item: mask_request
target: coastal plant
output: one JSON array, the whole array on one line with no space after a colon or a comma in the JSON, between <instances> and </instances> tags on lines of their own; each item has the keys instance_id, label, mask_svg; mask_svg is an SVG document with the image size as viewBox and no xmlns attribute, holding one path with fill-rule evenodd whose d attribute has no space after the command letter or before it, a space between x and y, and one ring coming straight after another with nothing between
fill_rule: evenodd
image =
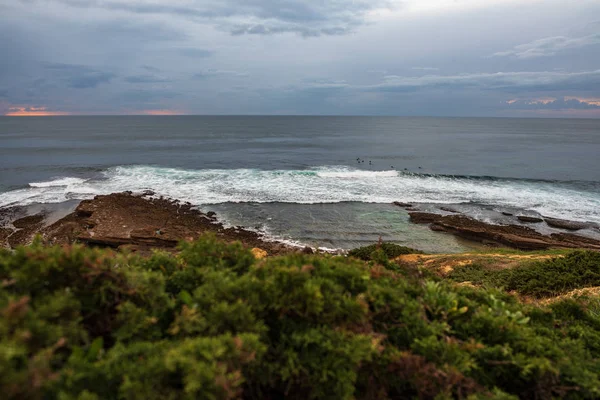
<instances>
[{"instance_id":1,"label":"coastal plant","mask_svg":"<svg viewBox=\"0 0 600 400\"><path fill-rule=\"evenodd\" d=\"M418 250L403 246L398 245L391 243L381 242L381 243L360 247L349 251L348 255L352 257L367 261L371 260L374 252L378 250L382 250L386 257L392 259L397 257L401 255L412 254L422 254L422 252Z\"/></svg>"},{"instance_id":2,"label":"coastal plant","mask_svg":"<svg viewBox=\"0 0 600 400\"><path fill-rule=\"evenodd\" d=\"M147 258L84 247L42 247L39 243L10 252L0 250L0 391L6 399L279 399L335 399L556 398L591 399L600 397L600 305L597 298L566 299L545 307L521 305L516 298L496 289L466 287L416 274L407 274L381 250L368 261L337 256L296 254L257 260L239 244L226 244L209 235L191 243L183 243L177 254L157 252Z\"/></svg>"},{"instance_id":3,"label":"coastal plant","mask_svg":"<svg viewBox=\"0 0 600 400\"><path fill-rule=\"evenodd\" d=\"M501 269L489 269L482 265L474 264L456 268L448 275L449 279L459 282L469 282L473 284L488 287L502 288L508 291L514 291L520 294L539 298L556 296L580 288L600 286L600 252L588 251L572 251L560 257L556 257L543 261L536 261L523 264L513 268Z\"/></svg>"}]
</instances>

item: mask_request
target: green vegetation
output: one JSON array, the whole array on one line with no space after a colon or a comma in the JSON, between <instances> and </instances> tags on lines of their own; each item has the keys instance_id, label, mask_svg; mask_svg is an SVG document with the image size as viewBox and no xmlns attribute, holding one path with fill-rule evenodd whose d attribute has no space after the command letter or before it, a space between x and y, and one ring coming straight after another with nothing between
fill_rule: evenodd
<instances>
[{"instance_id":1,"label":"green vegetation","mask_svg":"<svg viewBox=\"0 0 600 400\"><path fill-rule=\"evenodd\" d=\"M456 286L420 276L388 262L380 250L370 262L341 257L294 255L257 260L239 244L227 245L209 236L194 243L183 243L177 257L159 252L147 259L85 247L47 248L38 245L0 253L0 391L7 399L217 399L236 398L259 399L348 399L553 398L590 399L600 397L600 305L598 299L565 300L545 309L521 305L515 298L498 291Z\"/></svg>"},{"instance_id":2,"label":"green vegetation","mask_svg":"<svg viewBox=\"0 0 600 400\"><path fill-rule=\"evenodd\" d=\"M591 251L573 251L562 257L558 257L545 261L532 262L513 268L498 270L491 270L481 265L474 264L455 269L447 278L460 282L470 281L474 284L488 287L503 288L509 291L515 291L520 294L539 298L559 295L575 289L589 287L600 286L600 253Z\"/></svg>"},{"instance_id":3,"label":"green vegetation","mask_svg":"<svg viewBox=\"0 0 600 400\"><path fill-rule=\"evenodd\" d=\"M366 246L354 249L349 251L348 255L362 260L367 261L372 260L372 256L374 252L378 250L382 250L387 258L393 259L401 255L412 254L422 254L421 251L406 247L390 243L386 243L382 242L382 243Z\"/></svg>"}]
</instances>

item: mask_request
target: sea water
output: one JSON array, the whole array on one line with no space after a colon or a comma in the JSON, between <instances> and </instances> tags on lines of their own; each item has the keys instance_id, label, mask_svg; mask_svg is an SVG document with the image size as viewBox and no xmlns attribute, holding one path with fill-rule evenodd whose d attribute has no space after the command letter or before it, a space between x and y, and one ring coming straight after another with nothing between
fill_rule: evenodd
<instances>
[{"instance_id":1,"label":"sea water","mask_svg":"<svg viewBox=\"0 0 600 400\"><path fill-rule=\"evenodd\" d=\"M600 223L600 120L552 119L341 117L181 117L90 117L0 118L0 207L62 203L114 192L152 190L158 194L192 203L204 211L216 211L224 223L250 227L278 239L315 247L350 248L383 239L432 251L463 251L466 245L453 238L409 223L407 212L390 204L394 201L418 204L422 209L433 210L443 204L451 204L468 215L494 223L504 223L502 212L538 214L551 217Z\"/></svg>"}]
</instances>

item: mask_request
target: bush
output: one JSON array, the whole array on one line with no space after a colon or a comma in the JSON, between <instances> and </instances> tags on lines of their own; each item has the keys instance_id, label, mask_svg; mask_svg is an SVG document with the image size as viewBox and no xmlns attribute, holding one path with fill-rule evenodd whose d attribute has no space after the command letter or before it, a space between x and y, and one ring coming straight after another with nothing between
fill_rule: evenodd
<instances>
[{"instance_id":1,"label":"bush","mask_svg":"<svg viewBox=\"0 0 600 400\"><path fill-rule=\"evenodd\" d=\"M183 244L179 256L157 253L145 259L104 250L77 247L63 248L34 246L0 254L0 390L7 399L214 399L339 398L343 399L450 398L597 398L600 394L600 306L592 300L571 300L545 308L525 307L501 292L452 286L429 279L407 278L385 262L363 262L342 257L293 255L256 261L240 244L227 245L209 236L190 244Z\"/></svg>"},{"instance_id":2,"label":"bush","mask_svg":"<svg viewBox=\"0 0 600 400\"><path fill-rule=\"evenodd\" d=\"M378 250L382 250L388 258L392 259L397 257L401 255L412 254L422 254L421 251L406 247L390 243L379 243L354 249L348 252L349 256L360 259L364 261L368 261L372 259L372 254Z\"/></svg>"}]
</instances>

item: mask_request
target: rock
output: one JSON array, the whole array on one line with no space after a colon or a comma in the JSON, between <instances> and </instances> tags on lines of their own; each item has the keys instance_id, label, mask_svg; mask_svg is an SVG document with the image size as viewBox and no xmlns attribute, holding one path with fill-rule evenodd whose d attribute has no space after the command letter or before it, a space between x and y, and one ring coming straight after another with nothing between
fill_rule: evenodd
<instances>
[{"instance_id":1,"label":"rock","mask_svg":"<svg viewBox=\"0 0 600 400\"><path fill-rule=\"evenodd\" d=\"M37 214L35 215L27 216L13 221L13 226L16 228L20 229L27 228L33 225L37 225L41 224L44 220L46 215L42 214Z\"/></svg>"},{"instance_id":2,"label":"rock","mask_svg":"<svg viewBox=\"0 0 600 400\"><path fill-rule=\"evenodd\" d=\"M452 213L460 213L460 212L452 208L448 207L440 207L440 210Z\"/></svg>"},{"instance_id":3,"label":"rock","mask_svg":"<svg viewBox=\"0 0 600 400\"><path fill-rule=\"evenodd\" d=\"M562 229L570 230L574 231L584 229L590 227L590 224L583 222L572 221L552 218L544 218L544 220L549 226Z\"/></svg>"},{"instance_id":4,"label":"rock","mask_svg":"<svg viewBox=\"0 0 600 400\"><path fill-rule=\"evenodd\" d=\"M256 259L262 259L267 257L268 255L268 253L266 251L259 248L252 248L251 251L252 253Z\"/></svg>"},{"instance_id":5,"label":"rock","mask_svg":"<svg viewBox=\"0 0 600 400\"><path fill-rule=\"evenodd\" d=\"M9 247L9 246L6 240L14 231L11 229L3 227L0 227L0 248L5 247Z\"/></svg>"},{"instance_id":6,"label":"rock","mask_svg":"<svg viewBox=\"0 0 600 400\"><path fill-rule=\"evenodd\" d=\"M514 214L509 212L502 212L502 215L507 216L514 216Z\"/></svg>"},{"instance_id":7,"label":"rock","mask_svg":"<svg viewBox=\"0 0 600 400\"><path fill-rule=\"evenodd\" d=\"M413 205L409 203L397 202L393 202L394 205L404 208L409 208L413 207Z\"/></svg>"},{"instance_id":8,"label":"rock","mask_svg":"<svg viewBox=\"0 0 600 400\"><path fill-rule=\"evenodd\" d=\"M314 254L314 250L311 247L307 246L303 248L302 253L305 254Z\"/></svg>"},{"instance_id":9,"label":"rock","mask_svg":"<svg viewBox=\"0 0 600 400\"><path fill-rule=\"evenodd\" d=\"M524 216L520 215L522 216L517 216L517 219L522 222L529 223L538 223L543 222L543 219L541 218L528 216Z\"/></svg>"},{"instance_id":10,"label":"rock","mask_svg":"<svg viewBox=\"0 0 600 400\"><path fill-rule=\"evenodd\" d=\"M423 212L410 212L409 215L411 221L418 224L431 223L437 220L442 216L438 214L429 213Z\"/></svg>"},{"instance_id":11,"label":"rock","mask_svg":"<svg viewBox=\"0 0 600 400\"><path fill-rule=\"evenodd\" d=\"M409 213L412 222L416 223L429 224L432 230L450 233L463 238L491 245L502 245L523 250L535 250L551 248L584 248L600 250L600 241L571 234L555 234L548 236L542 234L528 227L516 225L491 225L463 215L443 215L419 212Z\"/></svg>"},{"instance_id":12,"label":"rock","mask_svg":"<svg viewBox=\"0 0 600 400\"><path fill-rule=\"evenodd\" d=\"M226 229L213 219L208 219L205 214L187 204L182 204L165 198L161 199L145 197L128 193L117 193L109 195L100 195L91 200L82 201L74 212L48 226L43 227L43 219L38 216L27 217L18 221L16 225L28 227L17 230L0 231L0 238L11 247L31 242L36 233L40 233L47 244L70 244L77 242L93 246L117 248L135 248L148 254L153 247L168 251L176 251L176 244L182 240L193 240L210 231L220 239L230 242L239 241L248 248L261 248L273 255L291 253L294 249L284 244L262 240L261 234L238 227L234 229Z\"/></svg>"},{"instance_id":13,"label":"rock","mask_svg":"<svg viewBox=\"0 0 600 400\"><path fill-rule=\"evenodd\" d=\"M217 216L216 212L210 211L206 213L206 215L209 219L214 220L216 220L217 219L216 214Z\"/></svg>"},{"instance_id":14,"label":"rock","mask_svg":"<svg viewBox=\"0 0 600 400\"><path fill-rule=\"evenodd\" d=\"M143 190L142 192L135 194L140 197L144 197L148 196L148 197L156 195L156 193L152 190Z\"/></svg>"}]
</instances>

